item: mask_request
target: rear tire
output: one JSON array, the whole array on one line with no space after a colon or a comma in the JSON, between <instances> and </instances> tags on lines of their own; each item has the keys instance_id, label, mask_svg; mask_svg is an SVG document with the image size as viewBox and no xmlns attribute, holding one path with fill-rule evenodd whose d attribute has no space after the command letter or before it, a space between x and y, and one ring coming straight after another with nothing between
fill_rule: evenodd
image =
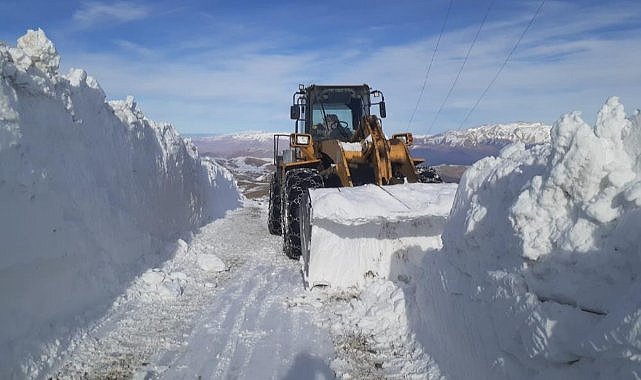
<instances>
[{"instance_id":1,"label":"rear tire","mask_svg":"<svg viewBox=\"0 0 641 380\"><path fill-rule=\"evenodd\" d=\"M418 177L418 182L425 183L442 183L443 181L439 174L438 174L434 168L430 167L425 167L421 166L416 168L416 172Z\"/></svg>"},{"instance_id":2,"label":"rear tire","mask_svg":"<svg viewBox=\"0 0 641 380\"><path fill-rule=\"evenodd\" d=\"M299 259L301 255L301 238L300 213L304 194L311 188L319 188L323 187L323 181L317 170L309 169L292 169L286 173L281 189L281 197L282 201L281 206L283 242L283 250L286 256L293 259Z\"/></svg>"},{"instance_id":3,"label":"rear tire","mask_svg":"<svg viewBox=\"0 0 641 380\"><path fill-rule=\"evenodd\" d=\"M270 234L275 235L282 235L281 218L281 193L280 184L278 180L278 173L274 173L271 178L270 185L268 217L268 227Z\"/></svg>"}]
</instances>

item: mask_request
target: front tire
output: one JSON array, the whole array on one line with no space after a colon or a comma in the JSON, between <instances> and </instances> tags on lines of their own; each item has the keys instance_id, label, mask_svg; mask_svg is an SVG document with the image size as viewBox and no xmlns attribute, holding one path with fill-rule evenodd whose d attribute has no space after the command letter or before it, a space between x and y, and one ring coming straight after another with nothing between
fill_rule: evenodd
<instances>
[{"instance_id":1,"label":"front tire","mask_svg":"<svg viewBox=\"0 0 641 380\"><path fill-rule=\"evenodd\" d=\"M283 251L287 257L294 259L299 259L301 255L301 238L300 213L304 194L310 189L323 187L323 181L317 170L309 169L292 169L286 173L282 186L281 196L282 202L281 212L282 216Z\"/></svg>"},{"instance_id":2,"label":"front tire","mask_svg":"<svg viewBox=\"0 0 641 380\"><path fill-rule=\"evenodd\" d=\"M275 235L282 235L281 218L281 195L280 184L278 180L278 173L274 173L271 178L270 185L268 217L268 227L270 234Z\"/></svg>"}]
</instances>

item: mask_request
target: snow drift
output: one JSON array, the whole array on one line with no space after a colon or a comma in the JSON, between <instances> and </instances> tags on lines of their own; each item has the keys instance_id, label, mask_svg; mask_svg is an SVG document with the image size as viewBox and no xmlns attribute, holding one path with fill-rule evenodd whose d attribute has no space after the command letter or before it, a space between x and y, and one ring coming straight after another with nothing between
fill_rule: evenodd
<instances>
[{"instance_id":1,"label":"snow drift","mask_svg":"<svg viewBox=\"0 0 641 380\"><path fill-rule=\"evenodd\" d=\"M239 196L235 183L227 171L199 157L195 147L181 138L170 125L154 123L144 117L131 97L124 101L106 102L104 93L97 81L81 70L73 70L66 76L58 75L59 55L42 30L29 32L18 40L16 48L0 43L0 251L0 323L3 327L0 351L0 378L34 376L38 374L38 361L46 361L77 328L98 315L132 278L168 257L167 242L238 205Z\"/></svg>"},{"instance_id":2,"label":"snow drift","mask_svg":"<svg viewBox=\"0 0 641 380\"><path fill-rule=\"evenodd\" d=\"M528 378L549 379L586 378L639 378L641 374L641 260L641 119L639 112L627 117L618 98L610 98L601 110L594 127L588 126L576 112L563 116L551 129L551 143L526 149L522 143L504 148L499 157L482 159L466 172L459 187L452 210L443 234L443 251L425 256L420 276L426 279L414 292L416 309L412 311L415 332L444 375L450 378Z\"/></svg>"}]
</instances>

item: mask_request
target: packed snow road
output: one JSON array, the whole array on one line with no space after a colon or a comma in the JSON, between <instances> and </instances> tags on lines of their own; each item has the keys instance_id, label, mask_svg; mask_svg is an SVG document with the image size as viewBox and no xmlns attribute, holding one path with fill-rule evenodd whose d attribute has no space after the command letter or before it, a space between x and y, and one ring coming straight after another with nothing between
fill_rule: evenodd
<instances>
[{"instance_id":1,"label":"packed snow road","mask_svg":"<svg viewBox=\"0 0 641 380\"><path fill-rule=\"evenodd\" d=\"M52 360L54 369L47 378L61 379L74 378L88 379L105 378L166 379L189 378L217 379L222 378L246 379L263 378L281 379L382 378L438 378L438 368L408 331L403 292L384 278L371 278L366 287L341 290L319 288L309 291L304 289L300 263L286 258L281 251L282 238L268 234L266 226L266 200L247 200L242 208L229 212L226 217L204 226L195 234L175 243L173 257L158 268L153 268L142 274L116 302L109 312L91 328L75 338L67 352Z\"/></svg>"},{"instance_id":2,"label":"packed snow road","mask_svg":"<svg viewBox=\"0 0 641 380\"><path fill-rule=\"evenodd\" d=\"M227 258L245 261L231 280L221 284L213 299L202 309L184 346L177 350L170 350L162 355L157 362L170 367L163 375L169 378L279 378L297 379L301 378L332 377L332 372L324 361L332 352L332 345L327 332L315 327L310 310L289 306L287 302L288 297L302 293L299 264L286 258L281 252L281 239L265 233L263 212L254 205L238 212L224 224L229 229L216 231L218 236L226 236L225 249L229 254L221 254L223 261Z\"/></svg>"},{"instance_id":3,"label":"packed snow road","mask_svg":"<svg viewBox=\"0 0 641 380\"><path fill-rule=\"evenodd\" d=\"M54 378L270 378L334 378L326 361L332 357L333 346L328 332L314 325L313 307L287 302L291 296L302 298L308 296L302 286L298 262L287 259L281 252L281 239L268 234L265 227L264 206L249 200L245 207L229 213L227 217L205 226L194 236L189 245L179 242L175 257L163 266L145 274L121 298L107 315L93 329L78 339L61 366L52 374ZM225 270L218 271L216 256L224 262Z\"/></svg>"}]
</instances>

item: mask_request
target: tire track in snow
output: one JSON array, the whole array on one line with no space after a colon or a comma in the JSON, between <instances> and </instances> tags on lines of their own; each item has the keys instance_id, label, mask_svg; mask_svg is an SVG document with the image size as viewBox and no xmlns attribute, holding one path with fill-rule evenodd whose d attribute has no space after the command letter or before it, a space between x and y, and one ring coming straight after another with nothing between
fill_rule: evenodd
<instances>
[{"instance_id":1,"label":"tire track in snow","mask_svg":"<svg viewBox=\"0 0 641 380\"><path fill-rule=\"evenodd\" d=\"M186 273L188 277L183 295L168 299L149 293L140 280L136 281L128 291L116 301L109 312L91 328L79 335L53 368L50 378L101 378L110 377L124 378L133 376L137 372L147 372L151 375L164 371L162 367L148 369L150 360L164 351L180 350L198 312L216 299L217 287L229 282L244 264L247 258L246 251L234 249L234 239L239 235L237 225L251 225L248 221L262 214L259 208L251 206L231 212L227 217L204 226L193 238L189 248L189 254L175 257L162 267L168 272L178 271ZM214 251L230 266L230 271L219 273L203 272L194 260L197 255ZM260 227L254 222L254 228L250 228L244 236L246 241ZM260 239L258 249L271 243L265 239Z\"/></svg>"},{"instance_id":2,"label":"tire track in snow","mask_svg":"<svg viewBox=\"0 0 641 380\"><path fill-rule=\"evenodd\" d=\"M158 355L153 361L159 378L237 378L244 379L263 378L272 374L272 379L301 374L305 378L313 377L315 372L291 372L299 363L301 354L321 362L312 370L318 372L318 367L325 366L321 378L334 378L327 363L332 355L333 347L328 335L310 322L304 326L292 318L301 318L301 309L286 307L286 300L290 295L304 293L299 263L286 258L281 252L282 238L269 235L265 227L266 207L248 206L242 217L229 225L235 228L220 232L219 241L214 238L211 245L217 255L226 262L239 255L245 258L244 266L233 272L232 280L222 284L216 290L216 296L211 303L202 309L180 351L175 350ZM307 309L305 319L310 321L314 318Z\"/></svg>"},{"instance_id":3,"label":"tire track in snow","mask_svg":"<svg viewBox=\"0 0 641 380\"><path fill-rule=\"evenodd\" d=\"M257 331L260 331L266 334L266 331L259 327L261 327L269 309L273 306L274 301L273 297L268 297L258 313L256 324ZM242 366L243 371L246 371L250 366L251 361L255 350L255 345L248 345L248 351L243 361Z\"/></svg>"},{"instance_id":4,"label":"tire track in snow","mask_svg":"<svg viewBox=\"0 0 641 380\"><path fill-rule=\"evenodd\" d=\"M215 370L211 375L210 378L230 378L229 373L231 362L240 342L241 337L240 334L241 330L245 323L247 311L251 305L256 301L256 294L260 291L260 287L255 286L251 286L251 290L247 295L246 301L237 313L234 314L234 322L229 332L227 342L224 347ZM237 297L233 299L240 299L241 294L236 292ZM251 282L247 285L253 285Z\"/></svg>"}]
</instances>

